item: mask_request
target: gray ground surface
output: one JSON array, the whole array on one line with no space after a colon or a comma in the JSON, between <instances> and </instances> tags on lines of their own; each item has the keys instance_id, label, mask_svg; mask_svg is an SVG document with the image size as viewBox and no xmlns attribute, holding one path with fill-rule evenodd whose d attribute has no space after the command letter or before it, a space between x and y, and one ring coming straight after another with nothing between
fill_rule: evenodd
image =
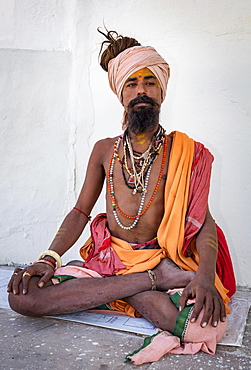
<instances>
[{"instance_id":1,"label":"gray ground surface","mask_svg":"<svg viewBox=\"0 0 251 370\"><path fill-rule=\"evenodd\" d=\"M32 318L19 315L7 308L1 308L0 313L0 369L8 370L13 369L65 369L115 369L157 369L204 369L251 369L251 311L249 314L242 345L241 347L234 347L218 345L216 354L212 356L201 352L195 355L167 355L156 363L137 366L123 363L125 356L141 346L143 342L143 338L134 334L120 332L59 320L48 318ZM251 292L239 292L240 296L248 295L251 301Z\"/></svg>"}]
</instances>

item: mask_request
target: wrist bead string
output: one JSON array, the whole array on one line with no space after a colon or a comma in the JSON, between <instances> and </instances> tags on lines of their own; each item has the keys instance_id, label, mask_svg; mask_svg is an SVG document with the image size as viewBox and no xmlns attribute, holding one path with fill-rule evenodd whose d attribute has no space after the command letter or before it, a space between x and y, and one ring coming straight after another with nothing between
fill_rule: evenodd
<instances>
[{"instance_id":1,"label":"wrist bead string","mask_svg":"<svg viewBox=\"0 0 251 370\"><path fill-rule=\"evenodd\" d=\"M122 166L123 164L118 155L118 150L120 143L122 139L122 135L117 139L114 144L114 150L110 162L108 174L108 184L110 196L112 203L113 213L116 221L120 227L127 230L131 229L136 226L137 222L138 222L140 217L148 210L154 199L158 191L163 173L167 150L167 139L165 134L164 141L164 145L163 154L160 172L154 191L149 202L144 210L142 210L143 208L146 192L142 192L141 196L142 196L140 204L139 210L136 216L129 216L123 213L119 207L116 201L115 197L113 181L113 173L114 169L115 159L117 159ZM124 217L130 219L134 219L133 224L127 227L123 225L119 220L118 216L117 211ZM152 165L152 163L147 170L147 173L145 183L146 190L148 185Z\"/></svg>"}]
</instances>

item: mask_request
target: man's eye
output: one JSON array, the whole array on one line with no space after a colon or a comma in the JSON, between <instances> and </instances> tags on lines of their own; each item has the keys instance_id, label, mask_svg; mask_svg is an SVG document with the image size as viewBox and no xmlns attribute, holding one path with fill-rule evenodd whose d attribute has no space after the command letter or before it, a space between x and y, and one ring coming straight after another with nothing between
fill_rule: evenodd
<instances>
[{"instance_id":1,"label":"man's eye","mask_svg":"<svg viewBox=\"0 0 251 370\"><path fill-rule=\"evenodd\" d=\"M128 87L132 87L136 86L136 83L131 83L126 86Z\"/></svg>"},{"instance_id":2,"label":"man's eye","mask_svg":"<svg viewBox=\"0 0 251 370\"><path fill-rule=\"evenodd\" d=\"M155 82L147 82L146 85L154 86L155 84Z\"/></svg>"}]
</instances>

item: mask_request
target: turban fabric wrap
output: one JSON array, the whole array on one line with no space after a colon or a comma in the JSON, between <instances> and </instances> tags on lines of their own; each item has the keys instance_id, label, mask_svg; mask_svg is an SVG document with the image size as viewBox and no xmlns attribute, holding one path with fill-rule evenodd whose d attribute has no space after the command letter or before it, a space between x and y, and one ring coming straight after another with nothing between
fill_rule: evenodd
<instances>
[{"instance_id":1,"label":"turban fabric wrap","mask_svg":"<svg viewBox=\"0 0 251 370\"><path fill-rule=\"evenodd\" d=\"M122 104L122 92L124 84L131 75L139 70L147 67L155 76L159 81L162 92L162 102L166 95L167 85L170 74L169 66L166 62L156 51L153 47L135 46L125 50L109 61L108 66L108 77L111 89L117 96Z\"/></svg>"}]
</instances>

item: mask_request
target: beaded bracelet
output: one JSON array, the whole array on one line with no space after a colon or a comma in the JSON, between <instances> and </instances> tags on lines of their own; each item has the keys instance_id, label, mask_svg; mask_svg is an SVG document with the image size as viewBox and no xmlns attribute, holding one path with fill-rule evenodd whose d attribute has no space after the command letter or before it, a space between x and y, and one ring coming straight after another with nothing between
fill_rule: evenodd
<instances>
[{"instance_id":1,"label":"beaded bracelet","mask_svg":"<svg viewBox=\"0 0 251 370\"><path fill-rule=\"evenodd\" d=\"M54 258L57 263L57 266L58 268L62 266L62 260L60 256L57 252L50 250L48 250L43 252L38 256L38 260L46 256L50 256Z\"/></svg>"},{"instance_id":2,"label":"beaded bracelet","mask_svg":"<svg viewBox=\"0 0 251 370\"><path fill-rule=\"evenodd\" d=\"M87 214L76 207L73 207L73 209L75 209L87 217L88 221L91 221L91 216L90 215L88 216Z\"/></svg>"},{"instance_id":3,"label":"beaded bracelet","mask_svg":"<svg viewBox=\"0 0 251 370\"><path fill-rule=\"evenodd\" d=\"M34 262L33 261L33 265L39 263L44 263L52 267L54 271L55 269L55 268L53 264L53 263L48 260L44 259L40 259L38 260Z\"/></svg>"},{"instance_id":4,"label":"beaded bracelet","mask_svg":"<svg viewBox=\"0 0 251 370\"><path fill-rule=\"evenodd\" d=\"M151 281L152 286L151 290L156 291L156 286L155 279L156 281L156 276L154 272L150 270L147 270L149 277Z\"/></svg>"}]
</instances>

